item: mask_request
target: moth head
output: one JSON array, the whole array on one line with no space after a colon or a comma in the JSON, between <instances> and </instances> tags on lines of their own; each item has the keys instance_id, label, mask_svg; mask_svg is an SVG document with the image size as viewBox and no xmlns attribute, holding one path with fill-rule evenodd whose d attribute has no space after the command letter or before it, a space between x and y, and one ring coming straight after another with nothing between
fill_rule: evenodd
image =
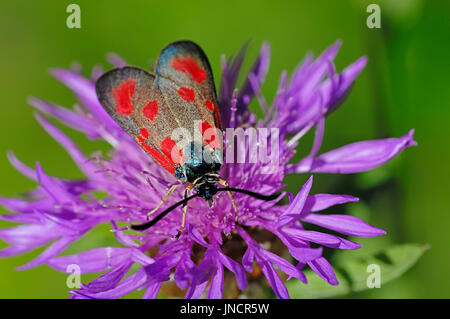
<instances>
[{"instance_id":1,"label":"moth head","mask_svg":"<svg viewBox=\"0 0 450 319\"><path fill-rule=\"evenodd\" d=\"M217 192L217 179L218 178L213 175L206 175L196 184L195 188L197 192L198 195L206 200L211 201L213 197Z\"/></svg>"}]
</instances>

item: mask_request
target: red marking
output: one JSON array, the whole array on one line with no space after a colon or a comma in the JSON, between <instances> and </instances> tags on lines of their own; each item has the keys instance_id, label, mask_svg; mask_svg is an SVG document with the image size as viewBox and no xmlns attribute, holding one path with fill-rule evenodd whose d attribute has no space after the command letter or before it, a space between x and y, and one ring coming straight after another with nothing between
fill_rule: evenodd
<instances>
[{"instance_id":1,"label":"red marking","mask_svg":"<svg viewBox=\"0 0 450 319\"><path fill-rule=\"evenodd\" d=\"M172 174L174 174L175 170L175 163L161 154L156 150L151 147L146 143L144 138L140 136L138 136L138 138L139 142L144 149L165 169Z\"/></svg>"},{"instance_id":2,"label":"red marking","mask_svg":"<svg viewBox=\"0 0 450 319\"><path fill-rule=\"evenodd\" d=\"M204 144L210 146L214 149L218 147L220 142L219 141L219 137L218 139L216 128L213 128L207 121L203 121L199 126L203 139Z\"/></svg>"},{"instance_id":3,"label":"red marking","mask_svg":"<svg viewBox=\"0 0 450 319\"><path fill-rule=\"evenodd\" d=\"M213 102L209 100L206 100L205 103L206 107L212 112L214 112L216 125L219 129L221 127L221 123L220 114L219 110L216 104L216 103Z\"/></svg>"},{"instance_id":4,"label":"red marking","mask_svg":"<svg viewBox=\"0 0 450 319\"><path fill-rule=\"evenodd\" d=\"M149 138L149 134L146 128L141 128L140 133L140 134L144 139L148 139Z\"/></svg>"},{"instance_id":5,"label":"red marking","mask_svg":"<svg viewBox=\"0 0 450 319\"><path fill-rule=\"evenodd\" d=\"M216 104L214 107L214 113L216 122L216 126L217 128L221 128L221 121L220 112Z\"/></svg>"},{"instance_id":6,"label":"red marking","mask_svg":"<svg viewBox=\"0 0 450 319\"><path fill-rule=\"evenodd\" d=\"M188 56L186 57L174 58L172 61L172 67L184 73L188 73L192 78L195 82L202 83L206 78L206 73L197 63L194 58Z\"/></svg>"},{"instance_id":7,"label":"red marking","mask_svg":"<svg viewBox=\"0 0 450 319\"><path fill-rule=\"evenodd\" d=\"M135 88L136 84L136 80L130 79L123 82L116 88L111 90L114 98L116 102L116 110L118 114L123 115L127 115L131 113L133 109L133 107L131 103L131 99L134 93Z\"/></svg>"},{"instance_id":8,"label":"red marking","mask_svg":"<svg viewBox=\"0 0 450 319\"><path fill-rule=\"evenodd\" d=\"M158 103L155 99L154 101L150 101L143 109L142 111L144 116L149 119L153 121L158 112Z\"/></svg>"},{"instance_id":9,"label":"red marking","mask_svg":"<svg viewBox=\"0 0 450 319\"><path fill-rule=\"evenodd\" d=\"M182 87L178 90L178 95L184 100L188 102L193 102L195 98L195 94L194 90L188 88Z\"/></svg>"},{"instance_id":10,"label":"red marking","mask_svg":"<svg viewBox=\"0 0 450 319\"><path fill-rule=\"evenodd\" d=\"M177 165L180 164L185 161L185 158L182 151L177 147L176 143L172 138L168 137L167 137L162 141L161 145L161 149L164 155L172 162Z\"/></svg>"},{"instance_id":11,"label":"red marking","mask_svg":"<svg viewBox=\"0 0 450 319\"><path fill-rule=\"evenodd\" d=\"M206 107L212 112L213 112L216 106L217 105L213 102L209 100L206 100L205 103Z\"/></svg>"}]
</instances>

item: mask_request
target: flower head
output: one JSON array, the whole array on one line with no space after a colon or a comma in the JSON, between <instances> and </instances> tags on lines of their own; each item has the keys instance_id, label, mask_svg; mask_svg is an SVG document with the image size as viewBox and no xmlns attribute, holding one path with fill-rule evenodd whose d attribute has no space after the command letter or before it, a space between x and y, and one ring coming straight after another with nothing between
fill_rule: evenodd
<instances>
[{"instance_id":1,"label":"flower head","mask_svg":"<svg viewBox=\"0 0 450 319\"><path fill-rule=\"evenodd\" d=\"M265 278L278 298L290 297L282 279L295 277L306 284L306 278L302 271L306 265L331 285L339 283L329 262L322 255L322 247L341 249L357 249L361 245L334 234L304 229L303 223L314 224L344 235L367 237L382 235L386 232L352 216L319 212L332 206L357 201L352 195L311 194L312 175L295 196L289 193L289 204L282 204L281 197L274 201L266 202L238 193L234 194L239 214L239 224L234 221L232 204L225 192L216 195L213 209L202 198L196 198L189 202L186 229L178 240L174 240L180 225L182 210L178 207L155 225L142 233L125 231L121 224L144 222L148 212L158 204L167 191L177 180L148 156L113 120L100 105L95 92L95 81L102 72L95 68L90 80L75 71L56 69L51 73L74 92L81 106L71 110L34 98L29 103L37 109L36 118L45 130L64 147L85 175L84 180L68 180L49 176L38 162L34 170L22 163L10 152L9 159L12 165L25 176L38 182L39 187L29 193L28 199L0 198L0 205L15 213L0 216L5 220L23 224L0 231L0 237L11 245L0 251L0 256L12 256L49 244L40 255L19 269L27 269L44 263L64 273L68 265L78 264L82 273L105 272L101 276L71 293L74 298L118 298L138 289L145 289L144 298L155 298L163 285L172 285L187 298L199 298L205 293L207 298L218 298L246 293L249 282ZM289 173L354 173L368 170L385 163L407 147L415 144L412 138L413 131L403 137L353 143L318 156L324 133L325 117L338 108L366 63L366 58L361 58L337 74L333 61L341 44L337 42L315 59L309 54L288 79L287 73L282 73L277 93L270 108L261 91L269 63L270 47L264 43L257 59L240 89L234 90L245 54L245 49L228 61L222 60L222 80L219 92L223 128L252 127L277 128L279 133L279 163L274 170L269 163L225 163L219 174L233 187L268 194L284 190L283 179ZM96 248L73 255L61 255L67 247L97 225L111 223L118 246ZM66 135L49 121L43 114L54 118L94 140L106 140L113 148L107 156L94 155L88 158ZM315 127L315 138L309 155L297 163L290 162L301 137ZM249 110L248 105L256 97L265 117L259 119ZM182 199L184 192L178 191L169 198L166 207ZM249 142L237 146L236 152L250 156ZM118 68L126 63L112 54L108 59ZM107 196L95 196L100 191Z\"/></svg>"}]
</instances>

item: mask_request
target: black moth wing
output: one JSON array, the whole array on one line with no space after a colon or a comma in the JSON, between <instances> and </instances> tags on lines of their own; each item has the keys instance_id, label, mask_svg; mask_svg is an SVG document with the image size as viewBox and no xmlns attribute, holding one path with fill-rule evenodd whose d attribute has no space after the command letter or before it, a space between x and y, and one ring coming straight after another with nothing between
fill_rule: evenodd
<instances>
[{"instance_id":1,"label":"black moth wing","mask_svg":"<svg viewBox=\"0 0 450 319\"><path fill-rule=\"evenodd\" d=\"M182 127L192 127L194 120L210 123L211 127L221 128L220 116L213 76L209 62L203 50L196 44L190 41L179 41L170 44L163 49L156 62L155 71L156 81L161 92L167 100L167 103L173 107L173 115L183 120Z\"/></svg>"},{"instance_id":2,"label":"black moth wing","mask_svg":"<svg viewBox=\"0 0 450 319\"><path fill-rule=\"evenodd\" d=\"M132 137L139 143L141 147L161 165L171 173L174 174L174 169L177 164L174 160L170 158L170 150L167 151L172 144L167 142L174 128L178 126L176 119L167 115L169 108L156 83L155 76L137 67L124 67L111 70L100 77L96 83L96 91L100 102L109 115Z\"/></svg>"}]
</instances>

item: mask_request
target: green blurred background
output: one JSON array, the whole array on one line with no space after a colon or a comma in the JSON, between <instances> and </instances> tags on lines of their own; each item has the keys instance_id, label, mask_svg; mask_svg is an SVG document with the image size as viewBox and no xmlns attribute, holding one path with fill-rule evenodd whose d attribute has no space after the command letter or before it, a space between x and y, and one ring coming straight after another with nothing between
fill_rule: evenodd
<instances>
[{"instance_id":1,"label":"green blurred background","mask_svg":"<svg viewBox=\"0 0 450 319\"><path fill-rule=\"evenodd\" d=\"M432 246L417 264L402 277L377 289L348 296L360 298L450 298L449 198L450 154L449 131L450 100L449 79L450 2L429 0L367 1L279 1L267 0L245 1L100 1L67 1L3 1L0 5L0 93L2 106L0 110L0 192L1 196L14 196L37 186L12 169L7 160L6 151L13 150L18 157L31 166L40 161L47 173L61 177L74 178L83 177L63 149L43 131L34 119L32 108L27 105L26 97L35 96L69 107L76 103L72 93L48 74L49 67L69 67L75 60L82 64L84 74L89 75L93 66L99 63L110 69L104 58L107 52L116 52L132 64L144 67L151 65L162 47L175 40L192 39L201 45L207 54L219 83L220 54L233 55L246 40L251 40L250 58L255 57L262 42L267 40L272 46L271 64L264 89L267 99L271 101L282 70L292 71L308 51L318 54L339 38L345 40L336 61L338 71L362 55L368 55L369 62L343 106L328 119L322 151L360 140L405 135L410 128L415 128L419 147L408 149L385 167L360 175L316 175L313 192L348 193L362 198L360 203L344 207L369 222L388 231L388 235L359 241L364 245L358 254L399 243L413 242ZM22 265L40 253L41 249L14 258L0 259L0 298L67 298L66 276L45 266L25 271L15 271L14 267ZM380 4L382 20L381 30L366 28L366 6L371 3ZM66 24L66 6L75 2L81 6L81 29L67 29ZM95 231L71 253L85 246L97 246L113 242L106 228ZM108 149L104 143L92 143L79 134L65 130L88 154L97 149ZM296 175L286 179L290 191L296 192L306 179L307 175ZM307 152L311 139L310 133L306 138L303 152ZM91 278L82 276L82 282ZM0 227L11 225L1 222ZM244 66L249 67L251 59Z\"/></svg>"}]
</instances>

